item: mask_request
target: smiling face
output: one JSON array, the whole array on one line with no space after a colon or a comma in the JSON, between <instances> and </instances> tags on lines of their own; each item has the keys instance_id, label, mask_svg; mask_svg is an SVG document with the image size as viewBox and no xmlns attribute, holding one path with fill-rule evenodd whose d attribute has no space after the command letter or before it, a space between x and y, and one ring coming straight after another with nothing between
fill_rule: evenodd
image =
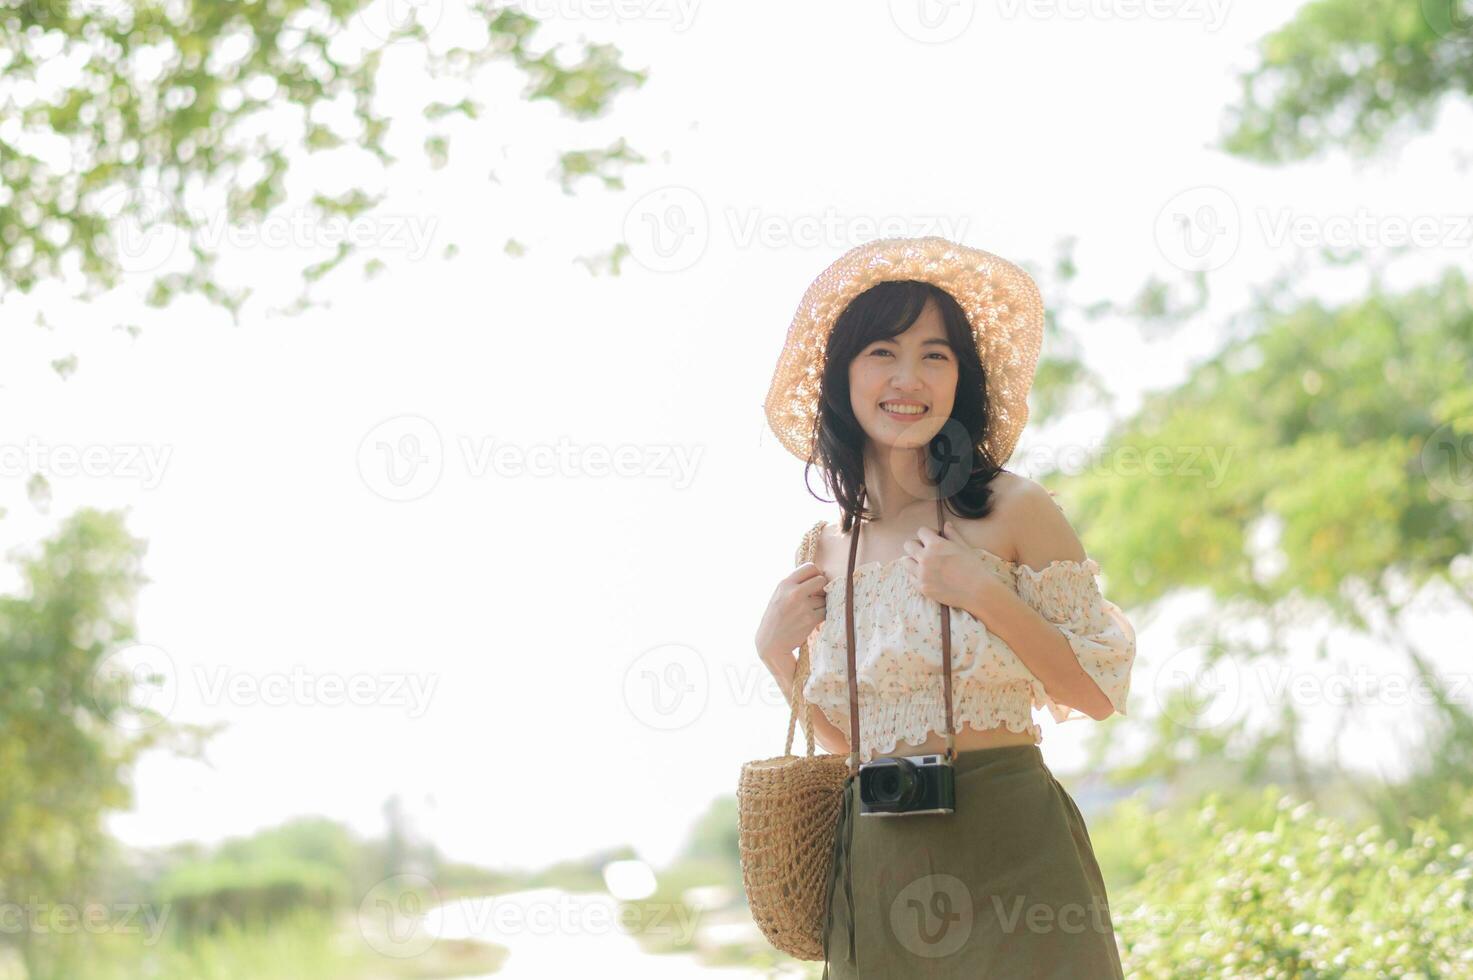
<instances>
[{"instance_id":1,"label":"smiling face","mask_svg":"<svg viewBox=\"0 0 1473 980\"><path fill-rule=\"evenodd\" d=\"M852 412L870 440L878 446L905 449L925 447L951 415L959 374L957 355L949 343L941 312L934 300L928 300L914 323L904 332L893 338L874 341L857 354L849 366L849 386Z\"/></svg>"}]
</instances>

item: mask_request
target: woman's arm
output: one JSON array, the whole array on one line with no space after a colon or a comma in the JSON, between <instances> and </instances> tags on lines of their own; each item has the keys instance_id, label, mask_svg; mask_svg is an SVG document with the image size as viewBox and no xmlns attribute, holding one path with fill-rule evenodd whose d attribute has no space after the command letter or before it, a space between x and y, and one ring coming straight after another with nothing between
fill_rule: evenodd
<instances>
[{"instance_id":1,"label":"woman's arm","mask_svg":"<svg viewBox=\"0 0 1473 980\"><path fill-rule=\"evenodd\" d=\"M964 608L998 636L1017 656L1057 703L1072 706L1096 720L1104 720L1116 710L1109 697L1083 666L1067 636L1020 595L992 576L986 576L982 589ZM1020 575L1043 570L1055 562L1082 563L1088 558L1081 541L1047 490L1031 479L1006 500L1006 515L999 515L1005 525L1020 529L1017 544Z\"/></svg>"},{"instance_id":2,"label":"woman's arm","mask_svg":"<svg viewBox=\"0 0 1473 980\"><path fill-rule=\"evenodd\" d=\"M978 596L976 602L964 608L981 622L1010 648L1056 702L1075 707L1096 720L1104 720L1114 712L1114 707L1101 688L1084 669L1065 635L1019 596L1000 581L992 579Z\"/></svg>"}]
</instances>

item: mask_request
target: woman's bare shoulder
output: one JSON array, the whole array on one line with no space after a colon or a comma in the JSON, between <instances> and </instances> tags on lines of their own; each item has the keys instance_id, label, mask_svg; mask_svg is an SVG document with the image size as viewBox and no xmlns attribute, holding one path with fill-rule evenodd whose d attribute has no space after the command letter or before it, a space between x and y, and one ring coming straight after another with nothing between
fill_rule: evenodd
<instances>
[{"instance_id":1,"label":"woman's bare shoulder","mask_svg":"<svg viewBox=\"0 0 1473 980\"><path fill-rule=\"evenodd\" d=\"M831 521L825 521L815 541L813 557L813 563L828 576L828 557L838 552L842 546L843 537L839 532L838 523Z\"/></svg>"},{"instance_id":2,"label":"woman's bare shoulder","mask_svg":"<svg viewBox=\"0 0 1473 980\"><path fill-rule=\"evenodd\" d=\"M1082 543L1052 491L1030 478L1016 476L1005 493L999 495L998 508L1000 523L1008 529L1015 561L1033 567L1056 559L1083 560L1085 555Z\"/></svg>"},{"instance_id":3,"label":"woman's bare shoulder","mask_svg":"<svg viewBox=\"0 0 1473 980\"><path fill-rule=\"evenodd\" d=\"M988 514L980 518L964 518L948 512L947 519L957 527L963 544L987 550L1008 560L1013 560L1017 553L1016 522L1018 498L1028 490L1027 484L1034 482L1024 477L1005 471L1000 471L989 484L992 493Z\"/></svg>"}]
</instances>

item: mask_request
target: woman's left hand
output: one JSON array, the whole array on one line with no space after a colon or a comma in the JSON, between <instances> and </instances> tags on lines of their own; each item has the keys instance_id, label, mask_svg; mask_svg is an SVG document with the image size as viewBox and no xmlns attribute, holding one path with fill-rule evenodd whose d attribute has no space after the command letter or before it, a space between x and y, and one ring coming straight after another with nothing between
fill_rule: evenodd
<instances>
[{"instance_id":1,"label":"woman's left hand","mask_svg":"<svg viewBox=\"0 0 1473 980\"><path fill-rule=\"evenodd\" d=\"M917 538L907 541L903 547L911 559L905 563L920 594L941 604L958 608L974 607L988 585L989 576L981 558L962 543L961 535L952 522L947 521L944 526L947 537L943 537L931 528L924 526L919 529Z\"/></svg>"}]
</instances>

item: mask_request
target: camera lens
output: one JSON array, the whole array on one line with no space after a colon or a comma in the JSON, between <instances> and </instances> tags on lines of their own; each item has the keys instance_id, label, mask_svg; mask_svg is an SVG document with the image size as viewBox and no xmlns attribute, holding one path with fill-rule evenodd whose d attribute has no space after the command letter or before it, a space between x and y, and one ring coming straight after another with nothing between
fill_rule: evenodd
<instances>
[{"instance_id":1,"label":"camera lens","mask_svg":"<svg viewBox=\"0 0 1473 980\"><path fill-rule=\"evenodd\" d=\"M874 803L888 806L902 806L910 802L918 795L920 787L916 774L916 767L911 761L902 757L896 757L887 761L873 774L871 785Z\"/></svg>"},{"instance_id":2,"label":"camera lens","mask_svg":"<svg viewBox=\"0 0 1473 980\"><path fill-rule=\"evenodd\" d=\"M898 774L893 769L882 775L878 783L878 793L881 798L887 800L894 800L898 795L900 787L900 780Z\"/></svg>"}]
</instances>

